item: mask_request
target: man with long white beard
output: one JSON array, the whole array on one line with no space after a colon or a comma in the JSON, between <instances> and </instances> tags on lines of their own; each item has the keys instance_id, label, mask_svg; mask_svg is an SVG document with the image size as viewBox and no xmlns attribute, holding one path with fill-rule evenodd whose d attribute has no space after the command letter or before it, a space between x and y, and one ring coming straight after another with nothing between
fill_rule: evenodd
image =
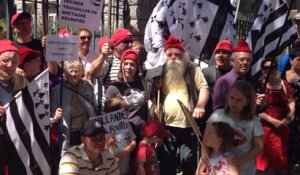
<instances>
[{"instance_id":1,"label":"man with long white beard","mask_svg":"<svg viewBox=\"0 0 300 175\"><path fill-rule=\"evenodd\" d=\"M193 117L196 119L203 117L205 112L205 106L208 100L209 92L207 83L199 67L188 61L188 56L185 52L184 47L180 42L180 40L171 35L168 39L164 48L167 59L164 69L163 76L162 94L164 112L163 121L167 129L172 132L172 137L164 142L164 147L161 149L159 154L160 158L160 170L162 175L175 175L176 173L177 162L176 155L178 149L179 149L180 161L182 172L186 175L194 175L196 170L197 162L198 141L188 120L182 111L177 101L177 99L183 102L188 109L193 112Z\"/></svg>"}]
</instances>

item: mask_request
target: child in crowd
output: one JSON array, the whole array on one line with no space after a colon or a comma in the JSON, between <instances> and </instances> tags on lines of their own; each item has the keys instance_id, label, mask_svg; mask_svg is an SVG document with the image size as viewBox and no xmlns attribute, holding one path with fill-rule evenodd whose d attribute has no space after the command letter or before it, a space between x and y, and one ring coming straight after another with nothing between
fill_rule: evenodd
<instances>
[{"instance_id":1,"label":"child in crowd","mask_svg":"<svg viewBox=\"0 0 300 175\"><path fill-rule=\"evenodd\" d=\"M238 173L237 167L233 165L233 163L231 159L233 155L229 152L229 148L230 148L235 145L234 144L234 129L231 128L229 124L222 122L215 122L210 125L212 126L208 128L207 133L206 132L207 136L203 141L208 148L209 164L207 168L207 175L237 175Z\"/></svg>"},{"instance_id":2,"label":"child in crowd","mask_svg":"<svg viewBox=\"0 0 300 175\"><path fill-rule=\"evenodd\" d=\"M154 120L150 120L145 123L143 129L143 138L140 142L137 149L136 164L136 175L159 175L160 173L159 168L159 164L156 153L156 149L157 144L162 143L162 139L166 139L170 137L171 135L170 131L165 130L162 124L158 121Z\"/></svg>"},{"instance_id":3,"label":"child in crowd","mask_svg":"<svg viewBox=\"0 0 300 175\"><path fill-rule=\"evenodd\" d=\"M256 157L260 154L263 148L263 138L264 132L259 118L254 115L256 106L255 100L255 96L253 88L251 84L243 80L237 80L233 85L227 94L225 108L216 110L210 117L207 122L207 126L205 130L204 140L207 140L209 128L212 127L212 123L221 121L229 124L235 131L235 145L229 150L235 155L232 159L234 165L238 167L239 174L254 175L256 171L255 162ZM206 144L207 143L203 143L201 155L201 159L198 166L197 173L198 174L204 173L207 168L208 164L207 156L205 156L205 151L208 152L208 148Z\"/></svg>"},{"instance_id":4,"label":"child in crowd","mask_svg":"<svg viewBox=\"0 0 300 175\"><path fill-rule=\"evenodd\" d=\"M122 97L117 96L117 97L110 98L105 101L104 107L104 111L105 113L112 112L118 110L122 108L126 108L128 106L126 100Z\"/></svg>"},{"instance_id":5,"label":"child in crowd","mask_svg":"<svg viewBox=\"0 0 300 175\"><path fill-rule=\"evenodd\" d=\"M130 126L129 133L115 134L114 134L108 139L107 148L115 155L116 159L118 162L120 171L120 175L125 175L132 174L134 161L133 155L137 144L135 139L136 137ZM116 111L127 107L128 105L125 99L122 97L116 96L118 97L114 97L107 99L106 100L104 106L104 112L107 113ZM122 140L126 135L130 135L131 140L126 143L122 143L123 147L124 146L123 150L116 150L116 148L118 140ZM126 118L128 113L126 110L125 112Z\"/></svg>"}]
</instances>

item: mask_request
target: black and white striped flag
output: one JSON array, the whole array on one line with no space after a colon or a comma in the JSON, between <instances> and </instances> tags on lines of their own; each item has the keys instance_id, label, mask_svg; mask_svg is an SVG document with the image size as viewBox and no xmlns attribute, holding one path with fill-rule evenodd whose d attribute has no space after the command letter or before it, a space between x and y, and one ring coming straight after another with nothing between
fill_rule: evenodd
<instances>
[{"instance_id":1,"label":"black and white striped flag","mask_svg":"<svg viewBox=\"0 0 300 175\"><path fill-rule=\"evenodd\" d=\"M50 112L49 107L49 81L48 70L46 70L36 78L24 89L14 97L13 101L6 106L6 129L9 137L15 148L8 148L17 151L18 158L15 163L19 164L20 169L18 170L19 174L28 174L26 175L36 174L51 175L50 164L50 146L49 127L50 121L49 117Z\"/></svg>"},{"instance_id":2,"label":"black and white striped flag","mask_svg":"<svg viewBox=\"0 0 300 175\"><path fill-rule=\"evenodd\" d=\"M160 0L154 9L146 26L144 43L146 51L148 52L148 56L145 65L147 69L159 66L164 64L165 59L163 56L162 49L165 43L165 39L164 35L171 34L178 38L180 38L188 52L189 51L195 58L197 57L209 61L213 55L213 51L219 40L226 39L232 40L234 44L235 42L236 35L234 27L234 17L233 12L235 9L230 0L188 0L190 1L182 0ZM235 3L237 1L231 1Z\"/></svg>"},{"instance_id":3,"label":"black and white striped flag","mask_svg":"<svg viewBox=\"0 0 300 175\"><path fill-rule=\"evenodd\" d=\"M288 14L288 7L285 0L263 0L251 30L247 39L247 41L253 52L253 57L252 68L251 72L252 76L259 76L260 65L263 59L270 57L274 58L281 54L287 46L291 45L296 38L297 38L297 34L292 22L290 18L286 21L286 27L284 28L285 19ZM284 34L283 35L281 41L277 50L276 49L280 35Z\"/></svg>"}]
</instances>

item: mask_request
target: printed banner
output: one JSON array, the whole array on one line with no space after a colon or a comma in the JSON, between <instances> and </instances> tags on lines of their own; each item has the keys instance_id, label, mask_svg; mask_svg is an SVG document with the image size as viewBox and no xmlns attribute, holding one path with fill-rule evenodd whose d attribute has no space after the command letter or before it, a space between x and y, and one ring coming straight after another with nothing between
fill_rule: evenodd
<instances>
[{"instance_id":1,"label":"printed banner","mask_svg":"<svg viewBox=\"0 0 300 175\"><path fill-rule=\"evenodd\" d=\"M87 28L95 30L99 30L100 29L101 19L103 8L103 0L61 0L59 19L59 24L65 25L69 25L75 27L80 27Z\"/></svg>"},{"instance_id":2,"label":"printed banner","mask_svg":"<svg viewBox=\"0 0 300 175\"><path fill-rule=\"evenodd\" d=\"M46 57L47 61L56 61L58 62L68 60L78 60L79 56L78 55L78 43L79 39L78 36L65 36L51 35L47 35L46 52Z\"/></svg>"},{"instance_id":3,"label":"printed banner","mask_svg":"<svg viewBox=\"0 0 300 175\"><path fill-rule=\"evenodd\" d=\"M124 149L127 145L131 143L131 140L135 138L135 136L125 114L125 109L121 109L116 111L102 115L95 117L89 119L92 120L96 120L102 123L106 131L110 133L108 136L109 137L113 134L115 134L116 144L116 146L114 152L117 153Z\"/></svg>"}]
</instances>

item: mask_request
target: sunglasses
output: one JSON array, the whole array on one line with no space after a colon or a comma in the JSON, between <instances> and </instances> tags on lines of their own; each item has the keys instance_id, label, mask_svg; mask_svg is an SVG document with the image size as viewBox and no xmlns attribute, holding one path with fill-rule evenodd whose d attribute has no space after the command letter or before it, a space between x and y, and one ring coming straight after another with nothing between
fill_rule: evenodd
<instances>
[{"instance_id":1,"label":"sunglasses","mask_svg":"<svg viewBox=\"0 0 300 175\"><path fill-rule=\"evenodd\" d=\"M275 67L267 66L263 66L262 65L261 70L266 71L270 69L271 69L271 71L275 70Z\"/></svg>"},{"instance_id":2,"label":"sunglasses","mask_svg":"<svg viewBox=\"0 0 300 175\"><path fill-rule=\"evenodd\" d=\"M128 45L133 43L133 40L125 40L122 42Z\"/></svg>"},{"instance_id":3,"label":"sunglasses","mask_svg":"<svg viewBox=\"0 0 300 175\"><path fill-rule=\"evenodd\" d=\"M91 36L81 36L80 39L83 40L91 40Z\"/></svg>"}]
</instances>

